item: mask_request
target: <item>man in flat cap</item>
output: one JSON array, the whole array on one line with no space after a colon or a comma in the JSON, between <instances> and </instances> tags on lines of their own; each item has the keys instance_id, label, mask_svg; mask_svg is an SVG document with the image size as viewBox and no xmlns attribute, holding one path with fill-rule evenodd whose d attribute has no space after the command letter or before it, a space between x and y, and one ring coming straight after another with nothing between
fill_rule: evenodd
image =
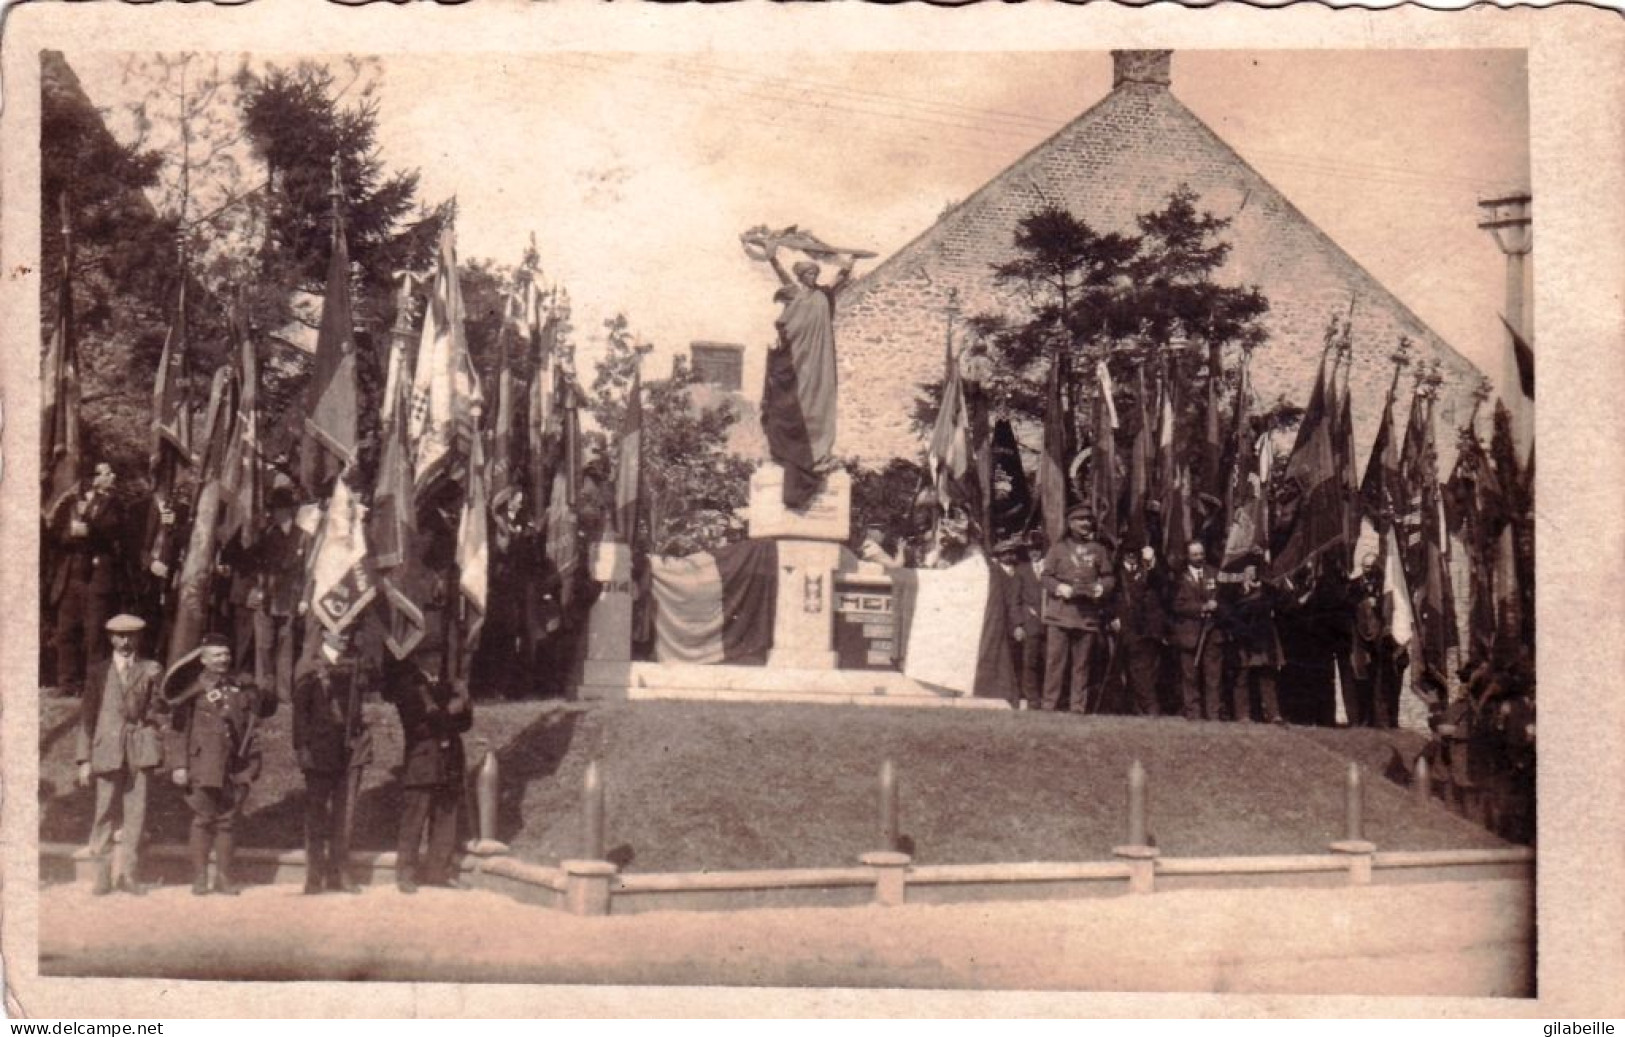
<instances>
[{"instance_id":1,"label":"man in flat cap","mask_svg":"<svg viewBox=\"0 0 1625 1037\"><path fill-rule=\"evenodd\" d=\"M1079 504L1067 512L1067 533L1051 547L1044 560L1042 578L1044 593L1043 621L1047 629L1043 706L1054 712L1070 678L1071 711L1077 715L1089 711L1098 698L1093 680L1093 663L1103 642L1103 608L1116 583L1110 552L1096 540L1096 524L1092 509Z\"/></svg>"},{"instance_id":2,"label":"man in flat cap","mask_svg":"<svg viewBox=\"0 0 1625 1037\"><path fill-rule=\"evenodd\" d=\"M163 680L163 699L171 715L173 781L186 789L186 802L192 813L189 848L194 877L192 892L197 896L211 892L206 871L211 847L216 857L215 892L235 896L238 891L231 878L235 827L262 764L255 729L258 720L273 716L279 703L275 695L231 673L232 655L227 637L211 633L203 638L199 647L172 665Z\"/></svg>"},{"instance_id":3,"label":"man in flat cap","mask_svg":"<svg viewBox=\"0 0 1625 1037\"><path fill-rule=\"evenodd\" d=\"M995 593L1003 614L1003 623L1014 679L1012 686L1005 690L1012 708L1040 709L1042 701L1043 646L1041 613L1043 592L1038 575L1028 557L1028 545L1024 538L1008 538L995 547L996 566L990 572L993 578L989 593Z\"/></svg>"},{"instance_id":4,"label":"man in flat cap","mask_svg":"<svg viewBox=\"0 0 1625 1037\"><path fill-rule=\"evenodd\" d=\"M92 664L81 700L76 742L77 783L83 788L94 782L96 800L88 847L98 865L92 893L99 896L117 889L139 895L146 891L136 878L144 826L149 772L162 763L154 697L162 670L157 662L139 656L138 642L146 624L138 617L121 613L104 624L112 649L110 657ZM122 857L116 876L112 854L115 810L122 826Z\"/></svg>"}]
</instances>

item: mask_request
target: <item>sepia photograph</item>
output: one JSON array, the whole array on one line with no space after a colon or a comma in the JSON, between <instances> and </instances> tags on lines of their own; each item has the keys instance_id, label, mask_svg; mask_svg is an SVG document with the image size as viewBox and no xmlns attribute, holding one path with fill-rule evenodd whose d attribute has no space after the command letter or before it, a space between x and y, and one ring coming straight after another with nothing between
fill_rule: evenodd
<instances>
[{"instance_id":1,"label":"sepia photograph","mask_svg":"<svg viewBox=\"0 0 1625 1037\"><path fill-rule=\"evenodd\" d=\"M1548 864L1536 729L1537 643L1537 584L1536 414L1537 186L1528 47L1091 45L1082 37L1033 48L641 47L595 40L528 52L269 45L66 44L29 51L37 99L37 324L15 336L38 362L37 409L8 392L7 424L37 427L37 469L7 450L9 495L37 494L38 556L9 562L33 614L8 616L7 705L37 714L34 888L37 976L59 979L775 988L1538 999L1537 883Z\"/></svg>"}]
</instances>

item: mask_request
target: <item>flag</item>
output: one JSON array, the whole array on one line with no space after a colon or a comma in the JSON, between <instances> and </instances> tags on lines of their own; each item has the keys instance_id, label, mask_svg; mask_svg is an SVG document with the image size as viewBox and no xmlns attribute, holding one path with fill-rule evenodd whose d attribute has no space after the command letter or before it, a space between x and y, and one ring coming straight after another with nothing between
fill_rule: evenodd
<instances>
[{"instance_id":1,"label":"flag","mask_svg":"<svg viewBox=\"0 0 1625 1037\"><path fill-rule=\"evenodd\" d=\"M550 312L543 318L543 303L539 289L532 285L527 294L526 322L530 337L531 361L526 412L527 446L526 491L536 505L546 498L551 483L556 421L556 392L552 366L552 358L559 325L558 318Z\"/></svg>"},{"instance_id":2,"label":"flag","mask_svg":"<svg viewBox=\"0 0 1625 1037\"><path fill-rule=\"evenodd\" d=\"M1047 544L1058 544L1066 531L1065 515L1068 505L1068 464L1073 454L1071 413L1066 399L1067 365L1064 344L1053 348L1045 399L1043 453L1039 461L1038 478L1039 498Z\"/></svg>"},{"instance_id":3,"label":"flag","mask_svg":"<svg viewBox=\"0 0 1625 1037\"><path fill-rule=\"evenodd\" d=\"M474 415L481 402L478 381L468 354L464 324L464 309L459 282L453 232L448 228L441 233L435 276L423 325L413 380L408 416L408 434L413 453L415 489L420 498L433 490L436 483L460 470L457 461L467 456L468 446L475 433Z\"/></svg>"},{"instance_id":4,"label":"flag","mask_svg":"<svg viewBox=\"0 0 1625 1037\"><path fill-rule=\"evenodd\" d=\"M153 426L149 457L149 476L152 486L143 539L142 568L149 571L154 562L167 562L175 532L173 526L162 523L162 508L174 504L176 478L180 464L192 464L191 408L187 380L188 341L187 282L189 278L184 259L180 266L180 283L174 315L166 334L155 377L152 406Z\"/></svg>"},{"instance_id":5,"label":"flag","mask_svg":"<svg viewBox=\"0 0 1625 1037\"><path fill-rule=\"evenodd\" d=\"M559 607L567 611L573 599L574 583L580 561L580 550L576 509L580 487L580 440L577 387L560 367L555 367L555 386L559 431L554 460L551 467L552 481L548 503L546 531L546 552L560 579Z\"/></svg>"},{"instance_id":6,"label":"flag","mask_svg":"<svg viewBox=\"0 0 1625 1037\"><path fill-rule=\"evenodd\" d=\"M1226 535L1221 565L1228 569L1249 559L1262 561L1268 557L1268 524L1267 491L1273 465L1273 450L1269 433L1254 434L1250 415L1250 355L1243 356L1234 416L1228 473L1225 487Z\"/></svg>"},{"instance_id":7,"label":"flag","mask_svg":"<svg viewBox=\"0 0 1625 1037\"><path fill-rule=\"evenodd\" d=\"M1115 436L1118 422L1113 394L1114 388L1106 362L1099 361L1096 372L1100 395L1096 402L1094 437L1092 448L1090 490L1091 507L1096 517L1097 529L1103 539L1116 543L1119 534L1118 513L1119 496L1116 469Z\"/></svg>"},{"instance_id":8,"label":"flag","mask_svg":"<svg viewBox=\"0 0 1625 1037\"><path fill-rule=\"evenodd\" d=\"M1502 633L1525 644L1533 645L1534 591L1533 524L1531 520L1530 497L1533 486L1531 473L1520 472L1514 415L1503 405L1498 405L1494 413L1491 452L1493 458L1496 493L1494 500L1496 525L1488 530L1494 541L1489 551L1492 566L1491 583L1498 635Z\"/></svg>"},{"instance_id":9,"label":"flag","mask_svg":"<svg viewBox=\"0 0 1625 1037\"><path fill-rule=\"evenodd\" d=\"M191 513L192 524L185 556L177 581L178 593L174 618L169 628L169 659L177 660L195 648L204 632L219 543L219 522L222 503L226 454L235 434L236 402L234 396L235 383L230 366L222 366L215 372L205 414L205 439L199 458L196 493Z\"/></svg>"},{"instance_id":10,"label":"flag","mask_svg":"<svg viewBox=\"0 0 1625 1037\"><path fill-rule=\"evenodd\" d=\"M990 441L990 536L994 542L1019 534L1029 526L1033 501L1012 424L1008 419L1000 419L995 423Z\"/></svg>"},{"instance_id":11,"label":"flag","mask_svg":"<svg viewBox=\"0 0 1625 1037\"><path fill-rule=\"evenodd\" d=\"M954 500L963 500L962 482L970 470L971 450L968 414L959 368L950 352L946 361L947 367L940 406L927 447L928 469L940 503L945 508Z\"/></svg>"},{"instance_id":12,"label":"flag","mask_svg":"<svg viewBox=\"0 0 1625 1037\"><path fill-rule=\"evenodd\" d=\"M1358 504L1361 515L1368 520L1379 535L1387 532L1393 524L1400 507L1399 495L1401 490L1399 462L1393 439L1393 407L1397 390L1399 369L1396 365L1394 381L1389 391L1364 474L1359 487Z\"/></svg>"},{"instance_id":13,"label":"flag","mask_svg":"<svg viewBox=\"0 0 1625 1037\"><path fill-rule=\"evenodd\" d=\"M459 577L459 588L463 606L461 625L463 659L471 659L488 609L489 565L488 522L488 501L485 488L483 452L479 436L472 439L467 481L467 489L461 513L457 537L456 560Z\"/></svg>"},{"instance_id":14,"label":"flag","mask_svg":"<svg viewBox=\"0 0 1625 1037\"><path fill-rule=\"evenodd\" d=\"M1502 403L1508 410L1516 452L1514 456L1520 464L1526 464L1533 448L1534 423L1535 368L1532 344L1502 316L1502 322L1509 335L1509 348L1503 373Z\"/></svg>"},{"instance_id":15,"label":"flag","mask_svg":"<svg viewBox=\"0 0 1625 1037\"><path fill-rule=\"evenodd\" d=\"M1414 638L1415 622L1408 587L1394 530L1391 526L1383 533L1380 552L1382 556L1384 589L1382 615L1387 633L1400 648L1408 647Z\"/></svg>"},{"instance_id":16,"label":"flag","mask_svg":"<svg viewBox=\"0 0 1625 1037\"><path fill-rule=\"evenodd\" d=\"M1456 463L1444 488L1446 529L1460 537L1466 548L1468 565L1467 656L1469 662L1477 663L1489 658L1495 645L1496 613L1494 577L1496 543L1507 524L1501 516L1500 492L1487 455L1470 418L1462 429L1456 452Z\"/></svg>"},{"instance_id":17,"label":"flag","mask_svg":"<svg viewBox=\"0 0 1625 1037\"><path fill-rule=\"evenodd\" d=\"M257 541L258 526L263 510L263 490L259 460L257 397L258 373L256 349L251 330L246 324L246 315L240 308L231 321L232 332L239 342L238 403L235 434L224 462L225 499L221 535L223 543L235 537L244 549L252 548Z\"/></svg>"},{"instance_id":18,"label":"flag","mask_svg":"<svg viewBox=\"0 0 1625 1037\"><path fill-rule=\"evenodd\" d=\"M1361 480L1357 468L1352 413L1352 394L1348 383L1349 365L1344 365L1335 411L1336 419L1333 444L1340 480L1340 501L1344 524L1345 548L1350 552L1359 539L1361 514L1359 504ZM1334 383L1337 382L1337 366L1334 364ZM1346 562L1352 563L1351 557Z\"/></svg>"},{"instance_id":19,"label":"flag","mask_svg":"<svg viewBox=\"0 0 1625 1037\"><path fill-rule=\"evenodd\" d=\"M1221 430L1218 390L1220 371L1217 354L1211 358L1206 385L1207 398L1204 413L1204 436L1202 454L1199 492L1209 493L1222 496L1224 489L1223 453L1225 446Z\"/></svg>"},{"instance_id":20,"label":"flag","mask_svg":"<svg viewBox=\"0 0 1625 1037\"><path fill-rule=\"evenodd\" d=\"M345 630L357 619L377 594L365 537L366 508L355 498L346 480L336 479L313 552L311 571L310 605L317 619L327 630L338 632Z\"/></svg>"},{"instance_id":21,"label":"flag","mask_svg":"<svg viewBox=\"0 0 1625 1037\"><path fill-rule=\"evenodd\" d=\"M639 502L642 495L643 445L643 426L641 372L636 372L628 396L617 445L612 529L621 543L636 544Z\"/></svg>"},{"instance_id":22,"label":"flag","mask_svg":"<svg viewBox=\"0 0 1625 1037\"><path fill-rule=\"evenodd\" d=\"M650 582L655 608L656 659L663 662L762 664L772 646L778 586L777 542L768 540L744 540L710 551L684 557L650 557Z\"/></svg>"},{"instance_id":23,"label":"flag","mask_svg":"<svg viewBox=\"0 0 1625 1037\"><path fill-rule=\"evenodd\" d=\"M1448 651L1458 643L1448 569L1448 550L1443 504L1439 486L1431 404L1433 391L1420 379L1414 397L1400 464L1405 506L1396 535L1411 592L1422 667L1442 676L1449 672Z\"/></svg>"},{"instance_id":24,"label":"flag","mask_svg":"<svg viewBox=\"0 0 1625 1037\"><path fill-rule=\"evenodd\" d=\"M421 596L426 584L417 554L413 475L410 448L406 433L407 387L403 379L396 387L397 398L389 420L373 496L374 506L369 515L369 531L378 578L377 587L384 611L385 644L397 659L405 659L427 632Z\"/></svg>"},{"instance_id":25,"label":"flag","mask_svg":"<svg viewBox=\"0 0 1625 1037\"><path fill-rule=\"evenodd\" d=\"M1324 357L1283 478L1289 483L1293 506L1283 542L1273 561L1272 570L1277 576L1285 576L1313 561L1325 552L1345 545L1347 533L1342 507L1343 475L1338 466L1333 441L1335 417L1330 411Z\"/></svg>"},{"instance_id":26,"label":"flag","mask_svg":"<svg viewBox=\"0 0 1625 1037\"><path fill-rule=\"evenodd\" d=\"M42 506L47 519L74 490L79 480L81 457L80 385L71 282L73 252L66 198L62 198L63 252L58 288L56 321L44 360L42 415Z\"/></svg>"},{"instance_id":27,"label":"flag","mask_svg":"<svg viewBox=\"0 0 1625 1037\"><path fill-rule=\"evenodd\" d=\"M518 465L518 452L524 441L522 436L515 436L516 416L522 404L517 380L513 372L511 352L523 331L523 289L509 295L504 317L498 333L498 352L496 370L496 407L492 415L491 440L492 447L487 476L487 489L493 499L522 477Z\"/></svg>"},{"instance_id":28,"label":"flag","mask_svg":"<svg viewBox=\"0 0 1625 1037\"><path fill-rule=\"evenodd\" d=\"M314 372L306 394L300 477L307 492L314 492L355 462L358 439L358 405L356 388L354 324L350 294L350 263L342 218L335 209L332 248L317 342Z\"/></svg>"},{"instance_id":29,"label":"flag","mask_svg":"<svg viewBox=\"0 0 1625 1037\"><path fill-rule=\"evenodd\" d=\"M1150 494L1150 482L1155 462L1155 437L1142 366L1137 372L1138 386L1136 405L1136 425L1128 467L1127 511L1126 517L1128 542L1135 547L1151 546L1145 513L1145 506Z\"/></svg>"},{"instance_id":30,"label":"flag","mask_svg":"<svg viewBox=\"0 0 1625 1037\"><path fill-rule=\"evenodd\" d=\"M380 410L381 421L386 427L393 418L395 407L406 395L401 391L412 370L411 340L412 330L412 287L422 279L410 270L396 272L395 278L402 286L397 295L394 325L391 332L391 345L387 364L385 385Z\"/></svg>"}]
</instances>

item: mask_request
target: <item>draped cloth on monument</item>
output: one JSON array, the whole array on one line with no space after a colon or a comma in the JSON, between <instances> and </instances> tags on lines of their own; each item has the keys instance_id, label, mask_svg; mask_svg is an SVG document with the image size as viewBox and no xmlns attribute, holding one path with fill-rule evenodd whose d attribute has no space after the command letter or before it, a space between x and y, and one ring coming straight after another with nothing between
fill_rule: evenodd
<instances>
[{"instance_id":1,"label":"draped cloth on monument","mask_svg":"<svg viewBox=\"0 0 1625 1037\"><path fill-rule=\"evenodd\" d=\"M662 662L762 664L773 641L778 574L776 541L746 540L711 551L683 557L650 557L649 572L655 608L656 656Z\"/></svg>"},{"instance_id":2,"label":"draped cloth on monument","mask_svg":"<svg viewBox=\"0 0 1625 1037\"><path fill-rule=\"evenodd\" d=\"M779 346L769 351L763 395L762 422L771 458L785 468L784 501L791 508L805 507L821 484L815 468L830 458L834 444L837 414L837 381L834 329L834 295L827 287L788 286L781 290L786 302L777 322Z\"/></svg>"}]
</instances>

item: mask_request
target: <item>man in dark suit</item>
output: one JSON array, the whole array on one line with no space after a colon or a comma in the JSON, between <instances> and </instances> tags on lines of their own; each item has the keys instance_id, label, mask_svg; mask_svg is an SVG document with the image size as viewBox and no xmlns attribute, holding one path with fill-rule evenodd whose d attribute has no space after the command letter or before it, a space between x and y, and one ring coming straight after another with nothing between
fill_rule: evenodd
<instances>
[{"instance_id":1,"label":"man in dark suit","mask_svg":"<svg viewBox=\"0 0 1625 1037\"><path fill-rule=\"evenodd\" d=\"M279 703L275 695L231 674L232 655L227 637L212 633L203 638L199 647L172 665L163 680L163 699L171 715L172 746L167 755L173 763L173 781L186 789L186 802L192 813L189 850L194 874L193 895L208 894L207 867L211 845L217 862L213 892L235 896L239 891L232 880L235 825L243 810L253 781L258 777L262 760L254 728L258 720L273 716Z\"/></svg>"},{"instance_id":2,"label":"man in dark suit","mask_svg":"<svg viewBox=\"0 0 1625 1037\"><path fill-rule=\"evenodd\" d=\"M1206 562L1206 549L1198 539L1187 544L1185 563L1173 576L1169 597L1170 630L1172 643L1179 656L1182 704L1186 720L1220 720L1223 635L1216 622L1218 609L1218 572Z\"/></svg>"},{"instance_id":3,"label":"man in dark suit","mask_svg":"<svg viewBox=\"0 0 1625 1037\"><path fill-rule=\"evenodd\" d=\"M136 878L143 835L149 773L162 762L153 698L162 672L158 662L138 656L137 641L146 624L139 617L118 614L105 624L113 648L110 658L92 664L81 702L76 742L77 782L82 787L95 784L95 806L88 850L98 863L92 894L104 895L116 888L139 896L146 891ZM115 877L112 856L115 811L122 826L122 862Z\"/></svg>"},{"instance_id":4,"label":"man in dark suit","mask_svg":"<svg viewBox=\"0 0 1625 1037\"><path fill-rule=\"evenodd\" d=\"M277 486L270 496L271 521L261 535L254 564L255 586L248 594L247 605L254 615L255 677L262 688L273 689L280 702L291 699L294 666L298 653L298 636L302 622L302 594L304 589L306 556L311 537L295 523L296 501L291 487Z\"/></svg>"},{"instance_id":5,"label":"man in dark suit","mask_svg":"<svg viewBox=\"0 0 1625 1037\"><path fill-rule=\"evenodd\" d=\"M1119 649L1123 654L1127 683L1131 691L1134 714L1141 716L1156 716L1160 713L1157 688L1167 634L1162 598L1162 581L1154 549L1147 547L1138 552L1128 551L1121 558L1115 624L1120 639Z\"/></svg>"},{"instance_id":6,"label":"man in dark suit","mask_svg":"<svg viewBox=\"0 0 1625 1037\"><path fill-rule=\"evenodd\" d=\"M1025 539L1015 538L999 543L995 552L997 566L994 578L1002 608L1009 653L1016 680L1008 690L1007 698L1013 708L1040 709L1042 704L1043 647L1041 610L1042 606L1042 588L1037 573L1027 556L1028 550Z\"/></svg>"},{"instance_id":7,"label":"man in dark suit","mask_svg":"<svg viewBox=\"0 0 1625 1037\"><path fill-rule=\"evenodd\" d=\"M1235 659L1232 718L1240 722L1251 721L1251 687L1255 682L1258 688L1262 718L1267 723L1279 724L1284 722L1278 705L1277 679L1285 660L1275 622L1275 611L1284 589L1261 580L1257 564L1247 564L1229 607L1226 625L1228 638Z\"/></svg>"},{"instance_id":8,"label":"man in dark suit","mask_svg":"<svg viewBox=\"0 0 1625 1037\"><path fill-rule=\"evenodd\" d=\"M46 590L46 606L54 611L54 639L57 687L65 695L79 695L88 665L105 656L104 625L112 613L120 519L112 494L117 479L113 469L107 462L97 462L90 479L55 503L47 523L48 537L54 552L52 575Z\"/></svg>"},{"instance_id":9,"label":"man in dark suit","mask_svg":"<svg viewBox=\"0 0 1625 1037\"><path fill-rule=\"evenodd\" d=\"M353 804L350 777L351 768L364 765L368 749L361 711L363 676L351 654L349 633L325 630L315 651L307 654L298 667L293 688L293 749L306 783L305 839L306 855L305 894L320 894L324 888L339 892L360 893L346 873Z\"/></svg>"}]
</instances>

